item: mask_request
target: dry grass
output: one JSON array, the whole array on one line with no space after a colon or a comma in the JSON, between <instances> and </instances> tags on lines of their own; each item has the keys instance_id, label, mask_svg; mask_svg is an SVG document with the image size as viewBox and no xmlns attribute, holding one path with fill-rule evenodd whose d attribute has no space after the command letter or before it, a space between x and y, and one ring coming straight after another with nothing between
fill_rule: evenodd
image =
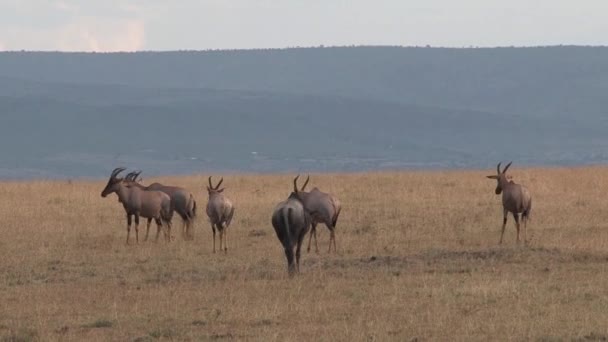
<instances>
[{"instance_id":1,"label":"dry grass","mask_svg":"<svg viewBox=\"0 0 608 342\"><path fill-rule=\"evenodd\" d=\"M304 253L301 275L289 280L284 255L269 221L273 206L288 195L292 175L247 175L226 177L227 194L238 207L229 235L229 255L211 253L211 230L204 217L206 197L204 175L161 180L195 190L199 205L194 241L150 242L125 246L125 218L115 196L103 199L98 195L106 182L5 182L0 185L0 231L0 337L8 341L49 340L111 340L134 341L175 340L401 340L605 340L608 336L608 200L608 169L598 167L574 169L513 169L514 178L531 189L535 203L529 228L534 236L529 247L517 246L511 220L502 247L497 246L501 221L500 198L493 193L495 183L483 177L489 172L419 172L313 175L311 184L336 194L344 205L337 232L338 254L327 255L328 234L326 228L319 229L321 254Z\"/></svg>"}]
</instances>

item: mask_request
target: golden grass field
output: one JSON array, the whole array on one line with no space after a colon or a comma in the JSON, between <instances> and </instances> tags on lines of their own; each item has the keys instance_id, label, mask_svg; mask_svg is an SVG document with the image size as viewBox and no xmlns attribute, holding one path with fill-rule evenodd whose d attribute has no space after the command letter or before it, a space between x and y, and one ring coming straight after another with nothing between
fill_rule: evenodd
<instances>
[{"instance_id":1,"label":"golden grass field","mask_svg":"<svg viewBox=\"0 0 608 342\"><path fill-rule=\"evenodd\" d=\"M194 192L199 205L193 241L183 241L179 216L174 216L174 241L168 244L161 240L125 245L126 219L115 195L102 199L99 194L107 181L52 181L2 182L0 188L0 230L0 338L9 341L100 341L211 340L308 341L519 340L568 341L607 340L608 332L608 167L537 169L522 169L514 165L510 171L516 181L529 187L533 197L532 218L529 225L530 246L516 245L514 224L510 216L503 246L498 245L502 217L500 197L494 194L495 182L484 177L496 170L440 172L390 172L343 174L313 174L310 184L337 195L344 206L337 227L338 254L327 254L329 235L325 226L318 227L320 254L303 252L301 274L291 279L287 276L285 255L269 221L274 206L290 193L293 175L225 175L226 194L238 208L229 231L229 253L212 253L212 231L206 220L206 175L145 179L145 183L156 181L184 186Z\"/></svg>"}]
</instances>

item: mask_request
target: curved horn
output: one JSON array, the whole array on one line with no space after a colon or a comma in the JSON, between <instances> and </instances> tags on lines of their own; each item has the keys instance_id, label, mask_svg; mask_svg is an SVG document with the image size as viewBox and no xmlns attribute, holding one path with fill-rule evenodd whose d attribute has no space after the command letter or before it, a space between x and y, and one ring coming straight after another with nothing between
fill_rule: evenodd
<instances>
[{"instance_id":1,"label":"curved horn","mask_svg":"<svg viewBox=\"0 0 608 342\"><path fill-rule=\"evenodd\" d=\"M125 176L125 180L132 181L136 181L137 178L141 172L142 171L132 171Z\"/></svg>"},{"instance_id":2,"label":"curved horn","mask_svg":"<svg viewBox=\"0 0 608 342\"><path fill-rule=\"evenodd\" d=\"M213 189L212 180L211 181L212 176L209 176L208 180L209 186L209 188Z\"/></svg>"},{"instance_id":3,"label":"curved horn","mask_svg":"<svg viewBox=\"0 0 608 342\"><path fill-rule=\"evenodd\" d=\"M304 190L306 187L310 179L310 176L308 175L306 180L304 184L301 188L300 191L304 191Z\"/></svg>"},{"instance_id":4,"label":"curved horn","mask_svg":"<svg viewBox=\"0 0 608 342\"><path fill-rule=\"evenodd\" d=\"M297 181L300 175L298 174L294 179L294 192L298 193L296 192L298 192Z\"/></svg>"},{"instance_id":5,"label":"curved horn","mask_svg":"<svg viewBox=\"0 0 608 342\"><path fill-rule=\"evenodd\" d=\"M116 167L112 172L110 176L111 179L115 179L118 174L126 169L125 167Z\"/></svg>"},{"instance_id":6,"label":"curved horn","mask_svg":"<svg viewBox=\"0 0 608 342\"><path fill-rule=\"evenodd\" d=\"M511 166L512 162L512 161L506 165L503 171L503 173L506 173L507 169Z\"/></svg>"},{"instance_id":7,"label":"curved horn","mask_svg":"<svg viewBox=\"0 0 608 342\"><path fill-rule=\"evenodd\" d=\"M500 176L501 172L500 169L501 163L500 161L497 165L497 174L499 174Z\"/></svg>"},{"instance_id":8,"label":"curved horn","mask_svg":"<svg viewBox=\"0 0 608 342\"><path fill-rule=\"evenodd\" d=\"M223 181L223 176L218 183L215 188L216 191L222 183Z\"/></svg>"},{"instance_id":9,"label":"curved horn","mask_svg":"<svg viewBox=\"0 0 608 342\"><path fill-rule=\"evenodd\" d=\"M138 181L137 177L138 178L142 172L142 170L139 170L135 172L135 177L134 175L133 181L137 182ZM141 178L138 180L141 181Z\"/></svg>"}]
</instances>

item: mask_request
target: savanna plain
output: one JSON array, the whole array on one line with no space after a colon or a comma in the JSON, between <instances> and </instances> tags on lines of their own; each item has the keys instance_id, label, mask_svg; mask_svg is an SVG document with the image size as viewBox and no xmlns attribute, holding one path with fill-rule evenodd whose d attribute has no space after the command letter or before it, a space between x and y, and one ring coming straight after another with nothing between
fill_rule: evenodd
<instances>
[{"instance_id":1,"label":"savanna plain","mask_svg":"<svg viewBox=\"0 0 608 342\"><path fill-rule=\"evenodd\" d=\"M185 187L194 192L198 205L193 241L181 237L181 218L173 217L173 242L142 240L146 224L140 223L140 241L126 246L126 218L116 196L99 197L106 181L33 181L0 183L0 338L9 341L107 341L204 340L317 341L512 340L575 341L608 340L608 168L519 168L515 164L509 171L515 181L530 188L534 207L528 227L529 245L516 244L514 223L510 216L503 245L498 245L502 216L501 197L494 194L495 182L484 177L497 172L492 168L482 171L385 172L342 174L312 174L309 188L316 186L339 197L343 206L336 233L338 251L328 254L329 233L323 225L318 227L319 253L307 252L305 238L300 275L288 278L284 253L269 221L275 204L289 196L294 175L224 175L225 194L234 201L237 210L228 234L228 253L212 253L212 231L205 214L207 175L144 179L144 184L156 181Z\"/></svg>"}]
</instances>

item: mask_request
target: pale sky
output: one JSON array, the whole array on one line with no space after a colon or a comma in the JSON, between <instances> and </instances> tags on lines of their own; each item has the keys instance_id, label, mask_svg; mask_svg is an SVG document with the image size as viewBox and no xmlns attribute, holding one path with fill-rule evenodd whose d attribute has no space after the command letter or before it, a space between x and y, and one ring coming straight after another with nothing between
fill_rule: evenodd
<instances>
[{"instance_id":1,"label":"pale sky","mask_svg":"<svg viewBox=\"0 0 608 342\"><path fill-rule=\"evenodd\" d=\"M559 45L608 45L608 0L332 0L44 0L0 0L0 50L121 51L135 51L144 50L281 48L298 46L369 45L382 45L466 47Z\"/></svg>"}]
</instances>

